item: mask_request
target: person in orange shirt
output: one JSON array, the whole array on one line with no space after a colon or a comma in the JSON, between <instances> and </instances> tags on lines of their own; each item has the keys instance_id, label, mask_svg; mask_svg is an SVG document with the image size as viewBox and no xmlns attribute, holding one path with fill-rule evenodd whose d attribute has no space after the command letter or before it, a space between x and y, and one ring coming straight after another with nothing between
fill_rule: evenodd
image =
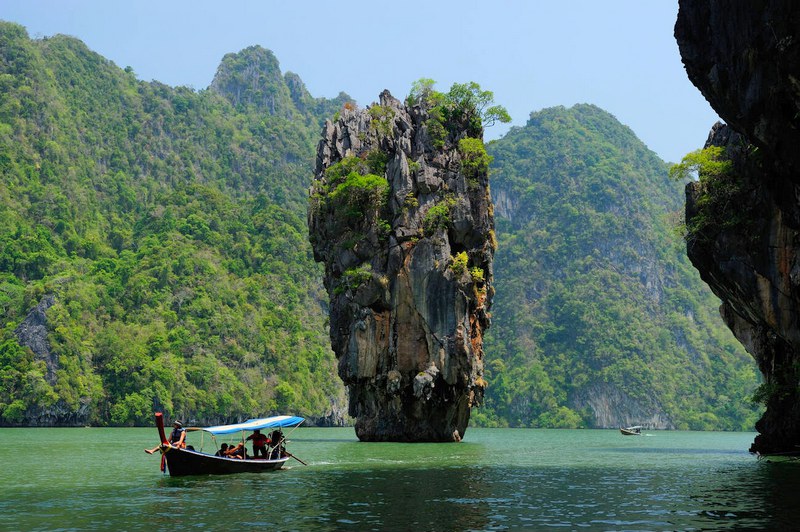
<instances>
[{"instance_id":1,"label":"person in orange shirt","mask_svg":"<svg viewBox=\"0 0 800 532\"><path fill-rule=\"evenodd\" d=\"M253 440L253 458L258 457L260 453L264 458L267 458L267 444L269 443L269 439L257 429L251 435L246 438L246 440Z\"/></svg>"}]
</instances>

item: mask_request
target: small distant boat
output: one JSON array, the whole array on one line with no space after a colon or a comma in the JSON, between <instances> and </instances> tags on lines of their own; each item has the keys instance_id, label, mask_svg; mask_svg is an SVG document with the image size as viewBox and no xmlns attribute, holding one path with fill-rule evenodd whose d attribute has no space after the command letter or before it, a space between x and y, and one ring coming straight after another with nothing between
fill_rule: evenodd
<instances>
[{"instance_id":1,"label":"small distant boat","mask_svg":"<svg viewBox=\"0 0 800 532\"><path fill-rule=\"evenodd\" d=\"M197 451L191 446L181 448L169 444L164 431L164 422L162 413L155 413L156 423L162 443L159 448L162 454L162 471L168 471L171 476L206 475L245 473L259 473L281 469L289 459L293 458L306 465L303 461L286 451L285 446L286 441L280 429L288 427L297 428L305 419L294 416L278 416L249 420L243 423L209 427L187 427L186 432L201 431L201 434L209 433L214 441L216 435L226 435L241 432L241 441L243 445L246 440L244 432L267 429L274 429L266 457L253 458L246 455L245 459L206 453L201 451Z\"/></svg>"},{"instance_id":2,"label":"small distant boat","mask_svg":"<svg viewBox=\"0 0 800 532\"><path fill-rule=\"evenodd\" d=\"M642 431L642 426L632 426L628 427L620 428L621 434L627 436L641 436L642 434L641 429Z\"/></svg>"}]
</instances>

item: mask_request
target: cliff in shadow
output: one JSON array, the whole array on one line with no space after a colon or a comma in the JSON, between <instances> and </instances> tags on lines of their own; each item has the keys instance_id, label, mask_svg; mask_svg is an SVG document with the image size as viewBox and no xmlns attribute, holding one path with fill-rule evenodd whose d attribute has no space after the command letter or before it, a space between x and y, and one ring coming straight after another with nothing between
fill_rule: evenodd
<instances>
[{"instance_id":1,"label":"cliff in shadow","mask_svg":"<svg viewBox=\"0 0 800 532\"><path fill-rule=\"evenodd\" d=\"M488 312L492 300L493 217L488 188L488 160L482 140L483 129L469 109L442 108L425 100L408 106L383 91L379 103L363 110L346 105L335 122L326 124L318 149L315 177L310 191L309 230L316 260L325 263L324 283L330 297L330 336L340 375L349 390L350 415L356 418L356 436L367 441L459 441L467 428L471 407L481 401L484 392L482 336L490 322Z\"/></svg>"},{"instance_id":2,"label":"cliff in shadow","mask_svg":"<svg viewBox=\"0 0 800 532\"><path fill-rule=\"evenodd\" d=\"M690 230L687 243L688 256L715 293L723 300L721 311L724 320L755 359L766 380L757 394L768 408L755 427L760 433L750 450L761 453L795 451L800 443L800 407L798 385L800 374L800 262L798 258L800 227L800 127L800 43L797 32L800 22L800 6L788 0L734 3L717 1L705 2L682 0L674 33L689 77L728 125L716 124L705 147L721 147L729 165L724 172L710 174L701 168L700 181L687 185L686 220Z\"/></svg>"}]
</instances>

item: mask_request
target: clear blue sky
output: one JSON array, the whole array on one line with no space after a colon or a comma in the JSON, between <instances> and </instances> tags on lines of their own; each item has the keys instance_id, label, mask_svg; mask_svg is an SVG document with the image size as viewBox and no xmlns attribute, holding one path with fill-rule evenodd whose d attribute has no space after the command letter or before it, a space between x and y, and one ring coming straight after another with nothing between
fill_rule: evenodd
<instances>
[{"instance_id":1,"label":"clear blue sky","mask_svg":"<svg viewBox=\"0 0 800 532\"><path fill-rule=\"evenodd\" d=\"M524 126L530 112L551 106L590 102L612 113L666 161L676 162L688 152L701 147L717 115L686 77L673 35L678 0L551 0L546 2L537 0L406 0L393 2L358 0L343 2L300 0L225 1L193 0L1 0L0 19L21 23L33 39L60 33L74 36L121 67L131 66L139 78L202 89L208 86L223 55L257 44L274 51L283 70L298 73L313 96L333 97L343 90L363 106L375 101L385 87L396 96L405 97L413 81L423 77L436 79L439 90L446 90L454 82L476 81L495 94L495 101L508 109L515 125ZM508 126L495 126L487 131L487 140L503 134Z\"/></svg>"}]
</instances>

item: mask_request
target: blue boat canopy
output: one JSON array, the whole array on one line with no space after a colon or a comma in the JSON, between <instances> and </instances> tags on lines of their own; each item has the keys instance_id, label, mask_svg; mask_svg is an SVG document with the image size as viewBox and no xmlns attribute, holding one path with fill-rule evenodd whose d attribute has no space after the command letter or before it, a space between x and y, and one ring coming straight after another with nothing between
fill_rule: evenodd
<instances>
[{"instance_id":1,"label":"blue boat canopy","mask_svg":"<svg viewBox=\"0 0 800 532\"><path fill-rule=\"evenodd\" d=\"M273 416L273 417L254 419L248 420L242 423L209 427L193 427L185 429L191 431L202 430L216 435L233 433L241 431L252 431L271 428L278 428L296 426L303 422L305 418L294 416Z\"/></svg>"}]
</instances>

